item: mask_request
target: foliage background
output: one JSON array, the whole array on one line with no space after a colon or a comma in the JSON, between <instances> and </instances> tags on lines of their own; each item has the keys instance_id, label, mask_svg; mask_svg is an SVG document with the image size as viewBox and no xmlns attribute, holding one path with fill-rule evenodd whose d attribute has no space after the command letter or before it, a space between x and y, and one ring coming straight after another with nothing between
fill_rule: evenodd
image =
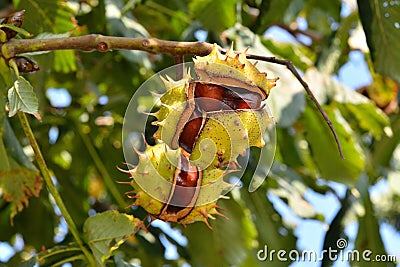
<instances>
[{"instance_id":1,"label":"foliage background","mask_svg":"<svg viewBox=\"0 0 400 267\"><path fill-rule=\"evenodd\" d=\"M0 13L4 16L12 10L27 10L23 27L37 38L45 38L47 33L75 36L91 33L130 37L154 37L167 40L194 41L200 39L226 47L233 41L238 51L250 46L250 53L289 59L301 71L330 117L339 135L346 160L341 159L325 124L297 81L285 68L260 62L258 66L281 79L268 100L277 121L278 145L274 164L266 182L254 193L246 192L252 170L251 163L242 180L243 187L231 193L231 199L220 202L230 220L218 219L212 222L213 232L200 222L187 226L171 225L175 232L164 227L149 227L149 233L140 231L125 242L106 263L110 266L130 266L136 263L145 266L186 266L288 266L290 262L263 262L256 259L257 252L266 243L269 249L300 249L297 243L296 225L277 209L278 204L285 205L297 219L321 221L327 225L323 247L335 248L338 238L349 239L345 231L347 225L355 222L358 227L356 238L349 241L356 250L370 249L375 254L386 254L385 246L379 233L382 223L391 225L396 231L400 231L400 157L398 148L400 124L397 90L400 79L400 50L395 48L400 42L400 4L396 1L363 1L247 0L195 0L191 1L127 0L89 0L85 1L16 0L0 3ZM83 228L89 216L112 209L144 219L146 213L140 208L124 209L130 202L123 195L130 187L114 183L128 178L115 167L124 163L121 134L124 113L130 99L140 84L157 72L174 64L173 58L165 55L152 55L139 51L114 51L101 54L97 52L54 51L50 53L30 55L41 66L41 71L24 76L33 86L38 98L42 124L32 117L30 122L58 189L76 225L86 239ZM50 247L57 251L46 264L56 263L81 254L79 249L61 250L74 247L74 240L52 198L44 186L37 197L29 195L38 193L38 173L28 159L33 160L32 151L17 119L7 117L2 109L2 141L0 163L9 162L11 170L0 164L0 240L9 244L15 253L5 266L14 266L34 255L44 258ZM335 78L353 51L361 52L369 66L372 82L356 91L348 89ZM332 220L328 222L322 212L314 208L305 196L309 191L336 197L342 206ZM282 29L292 35L294 42L280 42L265 33L275 27ZM388 187L384 194L372 199L369 189L382 180ZM171 259L165 257L168 242L176 247L179 257ZM114 226L108 218L99 219L99 232ZM376 266L376 262L351 262L352 266ZM337 192L337 182L346 188L344 195ZM326 257L320 266L328 266L332 264ZM257 158L257 150L252 148L252 157ZM8 87L2 86L5 99ZM177 231L185 237L176 238ZM83 262L73 261L75 267ZM111 193L115 188L120 194ZM366 45L362 37L365 32Z\"/></svg>"}]
</instances>

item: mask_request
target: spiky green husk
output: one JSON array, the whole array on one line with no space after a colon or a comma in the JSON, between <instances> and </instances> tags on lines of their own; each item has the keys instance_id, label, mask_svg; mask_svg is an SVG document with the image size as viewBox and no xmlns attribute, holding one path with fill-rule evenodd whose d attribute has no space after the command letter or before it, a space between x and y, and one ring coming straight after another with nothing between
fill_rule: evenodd
<instances>
[{"instance_id":1,"label":"spiky green husk","mask_svg":"<svg viewBox=\"0 0 400 267\"><path fill-rule=\"evenodd\" d=\"M218 46L214 44L213 48L209 55L202 57L197 56L193 59L195 63L195 70L201 81L210 82L231 86L245 88L251 91L263 94L265 99L269 95L271 88L276 85L277 78L269 79L267 77L267 73L260 72L246 57L245 53L236 54L231 47L224 56L219 51Z\"/></svg>"}]
</instances>

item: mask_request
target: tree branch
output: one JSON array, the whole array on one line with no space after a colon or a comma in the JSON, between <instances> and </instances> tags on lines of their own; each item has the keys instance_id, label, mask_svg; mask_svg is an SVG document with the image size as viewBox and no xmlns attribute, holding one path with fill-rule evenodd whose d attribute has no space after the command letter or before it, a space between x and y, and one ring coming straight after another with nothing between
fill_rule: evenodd
<instances>
[{"instance_id":1,"label":"tree branch","mask_svg":"<svg viewBox=\"0 0 400 267\"><path fill-rule=\"evenodd\" d=\"M68 226L69 230L75 239L81 250L85 256L90 266L95 266L95 261L92 254L88 250L85 246L84 243L80 237L79 232L76 225L66 207L55 185L52 180L51 175L41 151L33 133L28 120L24 112L18 112L18 116L21 123L23 129L31 145L34 152L35 158L38 164L40 170L43 176L45 182L50 193L53 197L56 203Z\"/></svg>"},{"instance_id":2,"label":"tree branch","mask_svg":"<svg viewBox=\"0 0 400 267\"><path fill-rule=\"evenodd\" d=\"M187 42L169 41L152 38L134 38L106 36L94 34L75 37L56 38L46 39L13 39L1 45L1 53L6 58L10 58L23 53L40 51L63 50L71 50L94 51L106 52L112 50L140 50L155 54L186 55L192 54L201 55L207 55L212 49L213 45L205 42Z\"/></svg>"}]
</instances>

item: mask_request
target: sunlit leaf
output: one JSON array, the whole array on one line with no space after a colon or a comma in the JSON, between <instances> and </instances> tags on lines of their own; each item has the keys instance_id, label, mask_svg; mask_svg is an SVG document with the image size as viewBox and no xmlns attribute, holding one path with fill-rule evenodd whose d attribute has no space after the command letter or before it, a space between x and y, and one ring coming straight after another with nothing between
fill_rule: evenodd
<instances>
[{"instance_id":1,"label":"sunlit leaf","mask_svg":"<svg viewBox=\"0 0 400 267\"><path fill-rule=\"evenodd\" d=\"M292 1L287 0L281 1L283 0L263 0L258 7L259 13L256 20L251 27L255 32L259 34L263 34L267 28L276 23L281 22L287 9Z\"/></svg>"},{"instance_id":2,"label":"sunlit leaf","mask_svg":"<svg viewBox=\"0 0 400 267\"><path fill-rule=\"evenodd\" d=\"M273 39L267 39L263 38L262 43L273 53L280 56L282 58L290 58L292 63L301 70L304 71L313 65L312 59L316 56L302 46L292 43L286 43L274 41Z\"/></svg>"},{"instance_id":3,"label":"sunlit leaf","mask_svg":"<svg viewBox=\"0 0 400 267\"><path fill-rule=\"evenodd\" d=\"M358 0L359 11L361 20L366 36L368 46L370 50L375 69L379 73L390 77L400 83L400 50L395 48L395 44L400 43L400 3L397 1L386 1L382 0L376 1L364 1Z\"/></svg>"},{"instance_id":4,"label":"sunlit leaf","mask_svg":"<svg viewBox=\"0 0 400 267\"><path fill-rule=\"evenodd\" d=\"M357 25L358 17L358 13L355 11L346 17L342 18L340 24L338 24L338 29L334 31L334 35L329 36L329 41L326 41L318 54L316 65L321 72L326 73L336 73L340 67L348 61L348 51L349 53L348 41L350 34L353 28ZM323 1L323 3L332 3L339 4L339 1Z\"/></svg>"},{"instance_id":5,"label":"sunlit leaf","mask_svg":"<svg viewBox=\"0 0 400 267\"><path fill-rule=\"evenodd\" d=\"M387 77L374 73L372 73L373 80L372 84L361 88L361 93L368 95L366 96L375 102L378 107L384 109L385 113L388 113L387 110L388 105L391 105L393 107L390 109L395 109L397 99L398 87L397 83L391 79Z\"/></svg>"},{"instance_id":6,"label":"sunlit leaf","mask_svg":"<svg viewBox=\"0 0 400 267\"><path fill-rule=\"evenodd\" d=\"M30 259L18 265L17 267L31 267L35 266L36 262L36 258L35 257L31 257Z\"/></svg>"},{"instance_id":7,"label":"sunlit leaf","mask_svg":"<svg viewBox=\"0 0 400 267\"><path fill-rule=\"evenodd\" d=\"M40 114L38 112L38 100L31 84L20 75L15 82L13 87L8 90L8 97L10 109L9 112L9 117L13 116L19 111L27 113L32 114L40 120L41 120Z\"/></svg>"},{"instance_id":8,"label":"sunlit leaf","mask_svg":"<svg viewBox=\"0 0 400 267\"><path fill-rule=\"evenodd\" d=\"M307 18L308 28L316 31L323 34L330 34L332 31L331 25L333 21L339 21L340 17L341 5L341 1L336 0L326 1L310 0L312 1L304 1L304 7L302 7L301 12L307 12ZM298 2L303 2L302 0Z\"/></svg>"},{"instance_id":9,"label":"sunlit leaf","mask_svg":"<svg viewBox=\"0 0 400 267\"><path fill-rule=\"evenodd\" d=\"M319 72L314 69L309 69L306 74L306 79L313 90L313 91L320 103L325 103L333 101L340 103L339 108L346 118L350 121L350 115L355 118L357 126L364 130L372 133L378 140L384 133L384 128L389 126L389 119L380 109L376 107L375 103L359 93L349 89L328 75Z\"/></svg>"},{"instance_id":10,"label":"sunlit leaf","mask_svg":"<svg viewBox=\"0 0 400 267\"><path fill-rule=\"evenodd\" d=\"M142 2L142 5L136 5L133 11L134 16L140 24L144 26L150 34L159 38L175 39L187 34L187 32L192 30L186 27L192 23L192 18L187 13L187 3L184 1L163 1L158 0L154 1L150 1ZM201 28L198 23L194 23L195 28ZM153 23L156 19L159 23Z\"/></svg>"},{"instance_id":11,"label":"sunlit leaf","mask_svg":"<svg viewBox=\"0 0 400 267\"><path fill-rule=\"evenodd\" d=\"M111 35L128 37L133 38L143 38L151 36L144 27L130 16L121 14L121 10L123 6L122 1L118 0L112 0L106 2L106 17L108 21L108 29ZM119 53L128 60L132 62L138 63L143 65L147 68L151 68L151 64L148 57L148 54L142 51L128 50L120 50Z\"/></svg>"},{"instance_id":12,"label":"sunlit leaf","mask_svg":"<svg viewBox=\"0 0 400 267\"><path fill-rule=\"evenodd\" d=\"M88 218L83 227L84 234L97 262L102 265L104 261L110 257L112 252L120 246L127 238L135 233L141 225L142 222L140 220L128 215L119 213L116 211L107 211Z\"/></svg>"},{"instance_id":13,"label":"sunlit leaf","mask_svg":"<svg viewBox=\"0 0 400 267\"><path fill-rule=\"evenodd\" d=\"M304 218L317 218L317 212L309 202L304 198L304 194L306 190L306 187L302 181L300 176L294 172L282 165L275 163L273 167L272 174L277 175L276 179L275 179L278 185L277 189L271 188L268 192L275 195L284 200L287 201L288 205L293 211L297 216Z\"/></svg>"}]
</instances>

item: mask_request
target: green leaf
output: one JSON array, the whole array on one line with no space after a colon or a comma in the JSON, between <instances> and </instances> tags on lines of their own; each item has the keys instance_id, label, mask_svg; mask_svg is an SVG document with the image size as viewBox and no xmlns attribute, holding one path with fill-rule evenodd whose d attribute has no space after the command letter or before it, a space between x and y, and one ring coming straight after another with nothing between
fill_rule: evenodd
<instances>
[{"instance_id":1,"label":"green leaf","mask_svg":"<svg viewBox=\"0 0 400 267\"><path fill-rule=\"evenodd\" d=\"M301 70L304 71L313 65L313 58L315 58L315 55L303 46L293 43L289 43L279 42L272 39L268 39L262 38L261 40L263 44L268 49L273 53L280 56L281 58L285 58L290 59L293 64Z\"/></svg>"},{"instance_id":2,"label":"green leaf","mask_svg":"<svg viewBox=\"0 0 400 267\"><path fill-rule=\"evenodd\" d=\"M8 65L9 64L5 62L5 58L1 57L0 60L0 76L2 79L2 85L4 84L5 87L9 87L12 86L13 82L13 78L12 73Z\"/></svg>"},{"instance_id":3,"label":"green leaf","mask_svg":"<svg viewBox=\"0 0 400 267\"><path fill-rule=\"evenodd\" d=\"M24 242L26 246L34 247L39 252L43 247L47 248L54 245L54 239L57 232L57 227L59 227L61 218L57 215L54 214L54 207L49 197L47 190L41 190L39 197L31 197L29 200L29 206L25 208L14 217L11 229L12 233L18 233L24 236ZM45 220L32 220L32 218L48 218ZM29 227L27 227L27 222L29 222Z\"/></svg>"},{"instance_id":4,"label":"green leaf","mask_svg":"<svg viewBox=\"0 0 400 267\"><path fill-rule=\"evenodd\" d=\"M235 9L236 4L236 0L222 0L218 1L210 0L195 0L190 2L189 8L191 13L203 24L204 28L210 31L218 33L223 31L225 29L233 26L236 20Z\"/></svg>"},{"instance_id":5,"label":"green leaf","mask_svg":"<svg viewBox=\"0 0 400 267\"><path fill-rule=\"evenodd\" d=\"M341 1L337 0L324 1L314 0L310 0L308 1L304 1L304 7L301 8L301 13L305 13L305 16L307 20L308 26L310 30L316 31L324 35L329 35L332 31L332 22L338 22L340 18L341 5Z\"/></svg>"},{"instance_id":6,"label":"green leaf","mask_svg":"<svg viewBox=\"0 0 400 267\"><path fill-rule=\"evenodd\" d=\"M34 39L45 39L62 38L69 37L71 34L69 32L61 33L42 32L38 34L37 34Z\"/></svg>"},{"instance_id":7,"label":"green leaf","mask_svg":"<svg viewBox=\"0 0 400 267\"><path fill-rule=\"evenodd\" d=\"M343 248L339 248L337 245L339 239L349 240L344 232L346 226L345 223L347 221L351 221L347 218L352 216L353 214L351 210L355 201L355 198L348 189L345 196L341 201L342 205L331 222L328 230L325 235L323 247L324 250L329 251L329 249L333 249L337 250L336 256ZM323 261L322 266L332 266L334 258L324 254L323 257Z\"/></svg>"},{"instance_id":8,"label":"green leaf","mask_svg":"<svg viewBox=\"0 0 400 267\"><path fill-rule=\"evenodd\" d=\"M375 138L379 140L385 133L385 127L389 128L390 125L388 117L379 109L371 103L357 104L359 105L349 103L345 104L339 106L342 112L346 110L352 114L353 114L357 121L359 127L364 130L371 133Z\"/></svg>"},{"instance_id":9,"label":"green leaf","mask_svg":"<svg viewBox=\"0 0 400 267\"><path fill-rule=\"evenodd\" d=\"M331 120L339 138L345 159L341 158L338 152L335 141L325 122L319 112L316 108L307 107L299 122L303 125L305 132L305 138L308 142L313 159L319 169L321 176L326 179L336 181L347 184L352 184L358 177L361 172L364 168L365 160L360 147L356 142L353 136L353 132L348 124L342 116L339 110L331 106L324 106L325 110L328 116Z\"/></svg>"},{"instance_id":10,"label":"green leaf","mask_svg":"<svg viewBox=\"0 0 400 267\"><path fill-rule=\"evenodd\" d=\"M106 10L110 11L106 12L108 21L109 31L111 35L128 37L133 38L143 38L150 37L150 35L145 28L134 19L130 16L126 15L122 15L120 11L123 7L122 1L116 0L106 1ZM140 64L145 66L145 68L150 69L152 65L150 61L147 53L142 51L128 50L119 50L118 52L125 58L129 61Z\"/></svg>"},{"instance_id":11,"label":"green leaf","mask_svg":"<svg viewBox=\"0 0 400 267\"><path fill-rule=\"evenodd\" d=\"M328 74L337 72L340 66L348 61L348 54L349 50L348 45L348 41L351 31L357 24L359 18L357 12L354 11L348 16L342 19L338 25L338 29L332 34L327 39L322 45L321 50L318 54L318 59L316 65L320 71ZM322 1L325 2L334 2L339 3L339 1Z\"/></svg>"},{"instance_id":12,"label":"green leaf","mask_svg":"<svg viewBox=\"0 0 400 267\"><path fill-rule=\"evenodd\" d=\"M259 9L259 13L255 22L250 28L259 34L263 34L268 28L275 23L280 22L283 18L285 13L291 2L290 0L263 0L258 8Z\"/></svg>"},{"instance_id":13,"label":"green leaf","mask_svg":"<svg viewBox=\"0 0 400 267\"><path fill-rule=\"evenodd\" d=\"M396 114L392 119L391 126L393 132L393 136L383 136L381 139L374 143L371 149L372 151L372 158L371 162L373 162L374 166L378 167L388 167L393 156L394 151L400 142L400 115Z\"/></svg>"},{"instance_id":14,"label":"green leaf","mask_svg":"<svg viewBox=\"0 0 400 267\"><path fill-rule=\"evenodd\" d=\"M381 138L384 134L384 128L389 126L389 119L380 109L376 107L375 103L359 93L347 88L342 84L335 80L329 75L321 73L310 67L306 74L306 78L315 95L320 103L328 103L332 101L340 103L338 106L344 117L350 120L350 116L354 116L356 126L364 130L372 133L375 138Z\"/></svg>"},{"instance_id":15,"label":"green leaf","mask_svg":"<svg viewBox=\"0 0 400 267\"><path fill-rule=\"evenodd\" d=\"M155 0L142 2L143 4L134 6L133 13L136 20L155 36L161 39L167 39L171 40L181 39L183 34L187 36L188 32L193 31L194 27L198 29L201 24L197 21L193 22L191 17L187 14L188 5L188 1L171 1ZM128 13L123 10L122 13ZM123 8L126 10L127 5ZM193 25L188 27L191 23ZM194 36L193 39L189 39L194 41ZM157 21L157 23L153 22Z\"/></svg>"},{"instance_id":16,"label":"green leaf","mask_svg":"<svg viewBox=\"0 0 400 267\"><path fill-rule=\"evenodd\" d=\"M275 156L277 160L283 161L284 159L285 164L295 168L303 166L303 163L298 146L296 146L297 141L296 140L293 131L293 129L289 128L277 128L278 143L277 144L279 153Z\"/></svg>"},{"instance_id":17,"label":"green leaf","mask_svg":"<svg viewBox=\"0 0 400 267\"><path fill-rule=\"evenodd\" d=\"M32 170L36 170L35 166L28 157L23 150L23 149L16 136L15 135L14 131L10 124L8 119L5 116L3 119L3 139L5 147L10 156L14 159L20 164L25 167Z\"/></svg>"},{"instance_id":18,"label":"green leaf","mask_svg":"<svg viewBox=\"0 0 400 267\"><path fill-rule=\"evenodd\" d=\"M110 257L113 251L117 249L127 238L136 233L139 227L142 227L142 222L132 216L116 212L118 211L110 210L112 211L107 211L88 218L84 224L83 228L84 234L97 262L102 266L104 261Z\"/></svg>"},{"instance_id":19,"label":"green leaf","mask_svg":"<svg viewBox=\"0 0 400 267\"><path fill-rule=\"evenodd\" d=\"M9 113L9 117L14 116L18 111L22 111L34 115L40 122L41 120L40 114L38 112L38 100L31 84L21 76L17 78L19 79L14 82L14 86L8 90L8 99L10 108Z\"/></svg>"},{"instance_id":20,"label":"green leaf","mask_svg":"<svg viewBox=\"0 0 400 267\"><path fill-rule=\"evenodd\" d=\"M368 47L369 47L376 72L390 77L400 83L400 50L395 48L394 45L400 43L400 3L397 1L386 1L382 0L372 1L365 1L357 0L361 20L366 36Z\"/></svg>"},{"instance_id":21,"label":"green leaf","mask_svg":"<svg viewBox=\"0 0 400 267\"><path fill-rule=\"evenodd\" d=\"M271 173L277 176L275 180L278 185L276 189L271 187L268 192L277 196L284 200L295 214L303 218L317 218L318 214L313 207L304 197L307 188L299 175L295 172L283 165L275 162L272 168Z\"/></svg>"},{"instance_id":22,"label":"green leaf","mask_svg":"<svg viewBox=\"0 0 400 267\"><path fill-rule=\"evenodd\" d=\"M321 73L317 69L313 68L309 68L306 73L304 79L306 80L320 104L328 103L334 101L341 103L363 104L364 103L372 103L369 99L357 92L346 87L342 84L336 80L332 78L329 74Z\"/></svg>"}]
</instances>

